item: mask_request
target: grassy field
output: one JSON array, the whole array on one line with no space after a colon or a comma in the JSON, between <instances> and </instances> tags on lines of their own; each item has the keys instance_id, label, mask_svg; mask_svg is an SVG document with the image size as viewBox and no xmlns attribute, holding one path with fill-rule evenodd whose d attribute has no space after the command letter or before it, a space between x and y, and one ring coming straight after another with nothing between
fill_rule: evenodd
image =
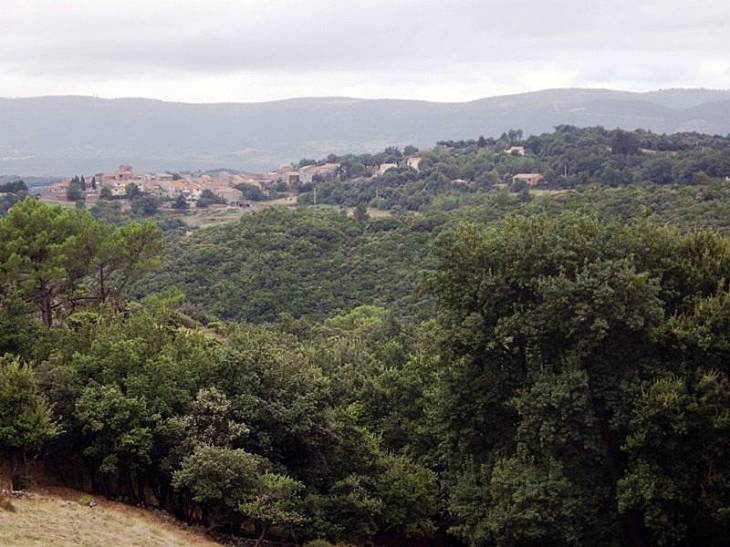
<instances>
[{"instance_id":1,"label":"grassy field","mask_svg":"<svg viewBox=\"0 0 730 547\"><path fill-rule=\"evenodd\" d=\"M211 208L204 210L194 210L181 216L184 222L192 228L203 228L238 220L242 215L252 211L249 209L240 209L236 208L216 209Z\"/></svg>"},{"instance_id":2,"label":"grassy field","mask_svg":"<svg viewBox=\"0 0 730 547\"><path fill-rule=\"evenodd\" d=\"M203 228L221 224L238 220L242 215L263 210L269 207L296 207L296 197L292 196L288 196L274 200L258 202L253 203L250 208L234 208L210 207L206 209L192 209L182 214L177 214L183 219L186 224L192 228ZM384 211L372 208L368 208L368 214L373 218L381 218L392 214L388 211ZM318 207L327 208L331 208L339 210L345 209L350 216L354 213L354 208L342 208L337 206L325 205L318 205Z\"/></svg>"},{"instance_id":3,"label":"grassy field","mask_svg":"<svg viewBox=\"0 0 730 547\"><path fill-rule=\"evenodd\" d=\"M0 511L0 544L4 547L116 547L121 545L147 547L215 547L219 545L195 531L141 509L95 497L91 498L80 492L63 488L48 488L32 494L30 498L11 499L16 512Z\"/></svg>"},{"instance_id":4,"label":"grassy field","mask_svg":"<svg viewBox=\"0 0 730 547\"><path fill-rule=\"evenodd\" d=\"M269 207L284 206L293 208L296 204L296 197L289 196L273 200L253 203L251 207L247 208L240 208L212 206L204 209L200 209L192 208L181 215L178 213L185 223L192 228L203 228L237 220L244 214L248 214Z\"/></svg>"},{"instance_id":5,"label":"grassy field","mask_svg":"<svg viewBox=\"0 0 730 547\"><path fill-rule=\"evenodd\" d=\"M274 200L255 202L249 207L245 208L216 206L200 209L194 207L184 212L173 211L168 205L159 210L162 214L180 218L192 229L198 229L236 221L243 215L262 210L269 207L296 207L296 195L288 195ZM52 205L57 204L70 208L75 207L75 203L62 199L55 199L45 196L45 202ZM390 212L372 208L368 208L368 215L372 218L379 218L390 216ZM349 216L355 212L353 207L342 207L327 205L319 205L318 207L346 210ZM121 200L123 210L129 210L129 201Z\"/></svg>"}]
</instances>

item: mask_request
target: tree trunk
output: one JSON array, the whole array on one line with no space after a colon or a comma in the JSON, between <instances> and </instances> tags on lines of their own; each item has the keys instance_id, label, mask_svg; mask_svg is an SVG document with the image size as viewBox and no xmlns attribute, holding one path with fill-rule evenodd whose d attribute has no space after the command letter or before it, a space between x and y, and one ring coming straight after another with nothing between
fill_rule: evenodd
<instances>
[{"instance_id":1,"label":"tree trunk","mask_svg":"<svg viewBox=\"0 0 730 547\"><path fill-rule=\"evenodd\" d=\"M642 517L634 508L628 511L626 518L626 526L627 534L631 543L635 547L646 547L646 542L644 538L644 526Z\"/></svg>"},{"instance_id":2,"label":"tree trunk","mask_svg":"<svg viewBox=\"0 0 730 547\"><path fill-rule=\"evenodd\" d=\"M265 523L262 528L261 534L259 536L256 542L254 547L260 547L260 546L264 539L267 532L271 524Z\"/></svg>"},{"instance_id":3,"label":"tree trunk","mask_svg":"<svg viewBox=\"0 0 730 547\"><path fill-rule=\"evenodd\" d=\"M206 511L203 506L203 520L206 524L206 533L209 534L218 526L218 519L221 512L222 508L220 504L216 504L210 511Z\"/></svg>"},{"instance_id":4,"label":"tree trunk","mask_svg":"<svg viewBox=\"0 0 730 547\"><path fill-rule=\"evenodd\" d=\"M22 490L27 486L25 478L26 480L27 463L24 454L14 451L10 454L10 473L11 489L17 491Z\"/></svg>"},{"instance_id":5,"label":"tree trunk","mask_svg":"<svg viewBox=\"0 0 730 547\"><path fill-rule=\"evenodd\" d=\"M104 263L99 268L99 298L102 303L106 301L108 295L106 291Z\"/></svg>"},{"instance_id":6,"label":"tree trunk","mask_svg":"<svg viewBox=\"0 0 730 547\"><path fill-rule=\"evenodd\" d=\"M40 302L42 318L43 323L46 329L51 329L53 319L52 314L53 311L52 298L50 295L42 295Z\"/></svg>"},{"instance_id":7,"label":"tree trunk","mask_svg":"<svg viewBox=\"0 0 730 547\"><path fill-rule=\"evenodd\" d=\"M619 446L610 428L608 413L605 402L597 394L593 386L593 379L589 375L588 382L588 387L592 403L594 416L596 420L598 436L603 446L606 464L606 469L614 489L623 472L621 463L622 457ZM633 510L629 510L623 520L624 531L631 545L635 547L645 547L645 526L640 514Z\"/></svg>"}]
</instances>

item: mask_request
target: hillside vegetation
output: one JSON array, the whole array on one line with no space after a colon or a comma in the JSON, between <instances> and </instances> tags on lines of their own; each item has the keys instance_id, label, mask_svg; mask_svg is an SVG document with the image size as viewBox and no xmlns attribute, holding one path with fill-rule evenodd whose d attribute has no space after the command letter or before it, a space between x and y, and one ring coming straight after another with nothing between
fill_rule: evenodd
<instances>
[{"instance_id":1,"label":"hillside vegetation","mask_svg":"<svg viewBox=\"0 0 730 547\"><path fill-rule=\"evenodd\" d=\"M605 130L602 126L585 128L560 124L554 131L524 138L522 130L510 130L499 137L439 142L436 148L419 153L412 146L401 150L391 147L378 154L330 156L315 163L336 162L342 164L338 180L297 186L300 203L312 205L316 188L317 202L354 207L363 203L376 208L394 211L410 210L424 212L443 211L484 203L490 190L496 186L507 185L514 193L526 189L529 183L514 178L521 174L540 174L538 188L552 190L580 188L591 184L612 187L636 185L695 185L730 176L730 138L692 133L662 135L644 131ZM384 162L394 166L378 177L371 172ZM420 159L416 169L408 167L407 159L416 153Z\"/></svg>"},{"instance_id":2,"label":"hillside vegetation","mask_svg":"<svg viewBox=\"0 0 730 547\"><path fill-rule=\"evenodd\" d=\"M730 244L726 138L704 136L699 149L666 154L673 180L661 184L638 178L650 154L634 150L630 134L616 134L635 152L614 154L597 147L595 174L623 162L631 181L586 175L567 188L482 188L454 206L438 207L453 189L430 188L430 205L422 210L391 209L391 215L374 219L360 206L351 217L333 205L265 210L219 226L185 230L179 219L113 225L80 208L51 207L32 199L18 200L0 221L0 453L16 489L29 484L28 461L37 457L57 479L109 498L156 508L211 532L307 544L401 545L419 541L474 547L724 545L729 534L730 480ZM460 169L476 155L529 161L465 140L435 152ZM605 138L601 130L560 129L554 137L567 146L567 135ZM718 160L691 174L688 166L698 158Z\"/></svg>"},{"instance_id":3,"label":"hillside vegetation","mask_svg":"<svg viewBox=\"0 0 730 547\"><path fill-rule=\"evenodd\" d=\"M418 153L414 147L390 147L377 154L330 156L320 161L301 159L300 164L338 162L341 166L337 179L294 185L291 189L300 205L312 204L316 191L318 202L333 208L273 209L210 229L196 231L189 237L175 237L179 225L166 220L169 243L161 269L133 287L137 297L174 285L182 289L190 302L219 318L255 322L274 321L281 313L320 320L360 305L386 306L400 316L426 320L430 313L431 297L422 288L423 273L434 269L430 246L438 232L465 219L484 224L515 214L532 215L573 211L626 222L648 219L686 229L708 227L724 232L730 218L728 177L730 173L730 138L693 134L658 135L643 131L630 132L560 126L554 132L522 140L521 131L511 131L496 139L444 141L435 149L421 153L418 171L405 165L405 158ZM514 174L524 172L540 172L544 178L535 187L511 180ZM400 165L377 177L369 174L375 166L389 162ZM506 153L515 146L525 153ZM348 208L358 213L348 219Z\"/></svg>"},{"instance_id":4,"label":"hillside vegetation","mask_svg":"<svg viewBox=\"0 0 730 547\"><path fill-rule=\"evenodd\" d=\"M171 284L180 287L190 301L205 308L207 312L223 318L259 322L276 320L280 313L322 319L364 304L392 306L410 315L424 315L425 297L419 288L422 270L432 263L428 256L431 232L442 223L442 219L405 219L387 218L371 222L360 222L330 209L311 210L277 208L241 217L240 221L199 231L188 237L177 239L168 246L163 267L134 288L140 294L161 290Z\"/></svg>"}]
</instances>

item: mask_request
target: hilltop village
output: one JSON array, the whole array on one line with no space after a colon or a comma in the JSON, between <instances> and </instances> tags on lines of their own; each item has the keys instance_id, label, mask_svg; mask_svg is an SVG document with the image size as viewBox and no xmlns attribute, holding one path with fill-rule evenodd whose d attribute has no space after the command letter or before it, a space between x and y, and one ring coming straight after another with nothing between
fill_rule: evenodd
<instances>
[{"instance_id":1,"label":"hilltop village","mask_svg":"<svg viewBox=\"0 0 730 547\"><path fill-rule=\"evenodd\" d=\"M250 207L250 201L244 198L243 188L252 186L265 191L278 184L310 183L314 180L334 180L340 167L340 163L327 163L323 165L307 165L296 171L291 164L285 164L266 174L219 171L212 173L159 173L135 172L131 165L120 165L116 171L98 173L67 178L48 187L40 196L42 200L50 202L65 201L69 200L69 190L72 185L78 184L82 193L80 197L89 205L100 199L109 198L121 198L129 195L130 191L154 195L162 199L179 199L181 195L189 204L195 205L207 190L218 198L221 204L238 207Z\"/></svg>"},{"instance_id":2,"label":"hilltop village","mask_svg":"<svg viewBox=\"0 0 730 547\"><path fill-rule=\"evenodd\" d=\"M378 179L388 186L392 183L399 187L403 181L398 182L403 174L408 178L428 178L422 167L430 173L434 171L445 174L453 187L470 187L474 181L473 172L464 178L457 172L440 164L445 154L449 154L450 145L457 146L461 143L444 142L434 149L403 155L395 148L376 155L347 156L339 157L333 155L324 161L302 160L297 164L284 164L265 174L242 172L222 169L204 172L135 172L130 165L119 165L118 170L71 177L46 187L40 198L48 202L82 202L92 206L96 201L129 198L144 195L161 202L173 202L172 207L179 209L191 207L250 207L252 201L258 201L281 192L293 191L300 195L313 191L313 184L326 183L320 188L323 200L332 202L333 185L347 182L365 190L369 179ZM503 173L498 173L488 179L490 184L499 187L535 186L544 183L543 173L532 171L523 172L524 167L534 167L533 162L525 165L512 165ZM508 149L497 151L498 155L519 160L526 156L523 146L512 146ZM371 201L373 195L359 200ZM310 202L306 196L301 203ZM503 163L507 160L496 160Z\"/></svg>"}]
</instances>

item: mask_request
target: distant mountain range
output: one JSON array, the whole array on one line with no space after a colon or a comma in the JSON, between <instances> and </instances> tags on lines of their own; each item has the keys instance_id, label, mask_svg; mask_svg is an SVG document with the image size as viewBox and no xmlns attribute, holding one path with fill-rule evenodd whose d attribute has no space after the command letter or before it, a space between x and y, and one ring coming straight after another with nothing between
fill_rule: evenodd
<instances>
[{"instance_id":1,"label":"distant mountain range","mask_svg":"<svg viewBox=\"0 0 730 547\"><path fill-rule=\"evenodd\" d=\"M226 168L262 172L305 157L319 159L331 154L377 152L389 145L431 147L438 141L498 136L510 129L522 129L525 136L551 131L560 124L630 129L643 128L659 133L687 131L726 135L730 132L730 91L679 89L642 93L586 89L559 89L488 98L465 103L441 103L401 100L370 100L343 98L307 98L261 103L226 103L204 104L173 103L147 99L106 99L72 96L0 99L0 174L38 175L71 175L113 170L120 164L130 164L138 171L176 171Z\"/></svg>"}]
</instances>

